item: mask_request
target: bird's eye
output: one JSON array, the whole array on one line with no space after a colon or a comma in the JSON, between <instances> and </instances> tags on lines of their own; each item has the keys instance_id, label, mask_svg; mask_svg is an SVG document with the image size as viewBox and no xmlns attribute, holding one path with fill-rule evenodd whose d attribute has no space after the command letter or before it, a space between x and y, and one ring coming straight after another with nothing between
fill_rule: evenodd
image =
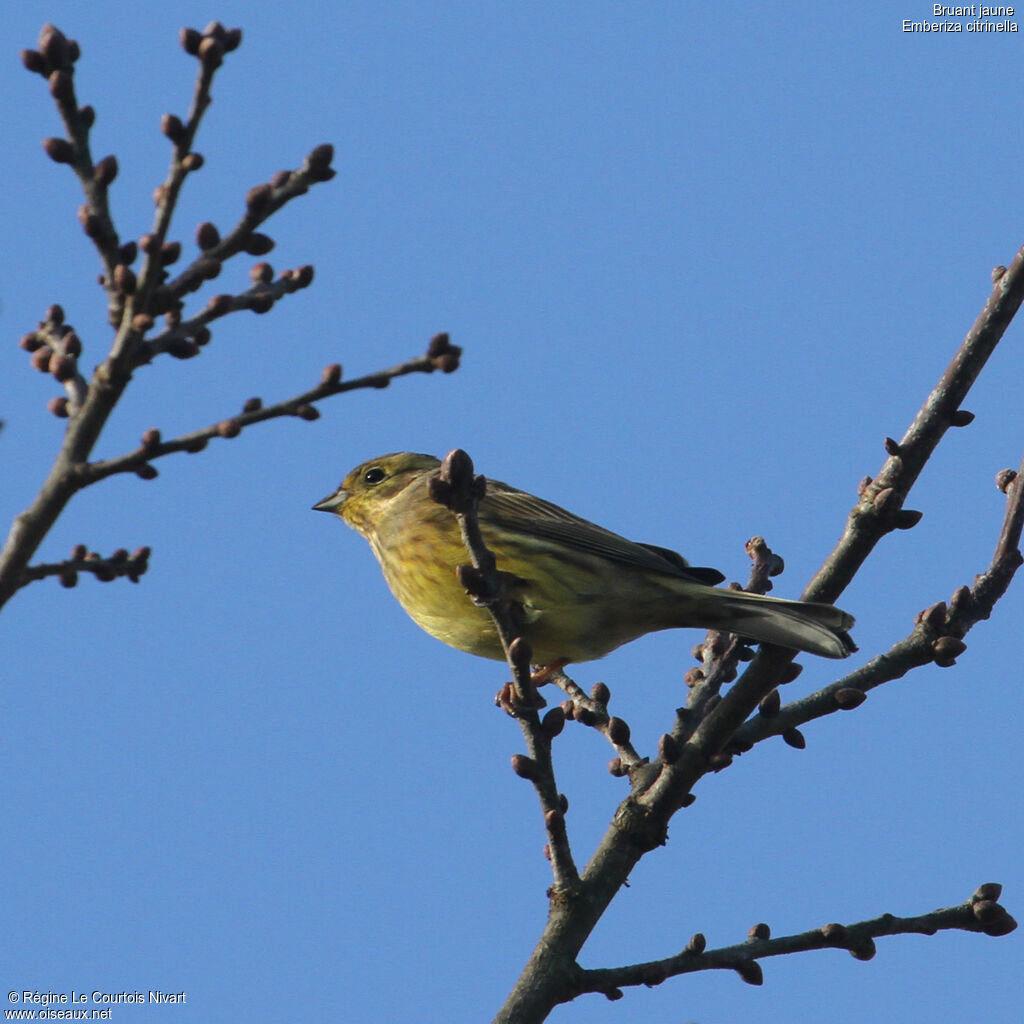
<instances>
[{"instance_id":1,"label":"bird's eye","mask_svg":"<svg viewBox=\"0 0 1024 1024\"><path fill-rule=\"evenodd\" d=\"M374 467L363 473L363 482L368 485L375 485L383 481L387 475L384 470L379 467Z\"/></svg>"}]
</instances>

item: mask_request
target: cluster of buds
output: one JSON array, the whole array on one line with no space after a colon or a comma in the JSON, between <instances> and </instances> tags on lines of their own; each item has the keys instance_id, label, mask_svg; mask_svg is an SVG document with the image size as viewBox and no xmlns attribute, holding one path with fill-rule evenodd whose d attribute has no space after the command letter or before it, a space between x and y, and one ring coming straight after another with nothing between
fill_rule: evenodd
<instances>
[{"instance_id":1,"label":"cluster of buds","mask_svg":"<svg viewBox=\"0 0 1024 1024\"><path fill-rule=\"evenodd\" d=\"M66 385L78 378L78 359L82 350L81 341L72 327L64 322L64 310L55 303L47 309L45 317L39 324L37 330L26 334L19 340L20 347L31 354L30 363L38 371L51 374L61 384ZM48 407L53 414L59 417L68 417L72 411L71 400L68 396L60 396L49 399Z\"/></svg>"},{"instance_id":2,"label":"cluster of buds","mask_svg":"<svg viewBox=\"0 0 1024 1024\"><path fill-rule=\"evenodd\" d=\"M81 54L78 42L68 38L52 24L45 24L41 30L36 50L22 50L20 55L23 64L28 70L41 75L52 82L52 76L61 72L70 73Z\"/></svg>"},{"instance_id":3,"label":"cluster of buds","mask_svg":"<svg viewBox=\"0 0 1024 1024\"><path fill-rule=\"evenodd\" d=\"M120 577L126 577L133 582L138 582L140 578L148 569L148 560L152 550L148 547L140 547L131 554L125 549L118 549L110 556L105 558L95 551L90 552L84 544L78 544L72 549L69 560L61 564L57 574L61 585L67 588L77 586L79 572L89 572L102 582L109 582Z\"/></svg>"},{"instance_id":4,"label":"cluster of buds","mask_svg":"<svg viewBox=\"0 0 1024 1024\"><path fill-rule=\"evenodd\" d=\"M183 49L190 55L198 58L206 71L211 72L220 66L226 53L233 51L241 44L242 32L240 28L226 29L219 21L211 21L202 32L187 27L180 30L179 39Z\"/></svg>"},{"instance_id":5,"label":"cluster of buds","mask_svg":"<svg viewBox=\"0 0 1024 1024\"><path fill-rule=\"evenodd\" d=\"M965 611L973 599L969 587L960 587L953 595L949 603L938 602L918 614L916 621L919 629L923 629L932 637L930 641L932 657L936 665L943 667L952 667L960 655L966 651L967 646L961 637L954 635L952 622L957 613Z\"/></svg>"},{"instance_id":6,"label":"cluster of buds","mask_svg":"<svg viewBox=\"0 0 1024 1024\"><path fill-rule=\"evenodd\" d=\"M443 332L434 336L428 346L427 357L434 368L444 373L452 373L458 368L462 351L461 347L451 344L448 333Z\"/></svg>"}]
</instances>

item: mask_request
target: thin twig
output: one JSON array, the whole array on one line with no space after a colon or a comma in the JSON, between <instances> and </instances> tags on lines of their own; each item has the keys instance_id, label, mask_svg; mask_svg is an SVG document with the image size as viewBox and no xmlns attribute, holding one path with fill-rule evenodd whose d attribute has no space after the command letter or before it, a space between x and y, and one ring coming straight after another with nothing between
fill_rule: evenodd
<instances>
[{"instance_id":1,"label":"thin twig","mask_svg":"<svg viewBox=\"0 0 1024 1024\"><path fill-rule=\"evenodd\" d=\"M79 574L83 572L91 574L100 582L108 582L121 577L127 577L133 582L139 582L140 577L147 571L151 551L149 547L143 547L130 554L126 549L119 549L106 559L95 552L88 552L85 545L76 545L71 558L57 563L41 563L27 568L21 582L22 586L49 577L58 577L62 586L69 588L77 584Z\"/></svg>"},{"instance_id":2,"label":"thin twig","mask_svg":"<svg viewBox=\"0 0 1024 1024\"><path fill-rule=\"evenodd\" d=\"M883 653L848 675L798 700L786 704L769 716L759 715L746 722L735 735L734 742L743 750L768 737L782 734L810 721L841 710L851 710L862 703L867 692L886 683L902 677L915 668L934 662L944 667L951 667L967 648L962 639L974 625L989 618L997 601L1006 591L1023 560L1019 548L1024 520L1024 465L1023 461L1020 470L1006 483L1007 503L999 538L989 566L975 578L974 586L958 588L949 603L939 602L918 615L914 630Z\"/></svg>"},{"instance_id":3,"label":"thin twig","mask_svg":"<svg viewBox=\"0 0 1024 1024\"><path fill-rule=\"evenodd\" d=\"M603 683L596 683L589 696L561 669L547 673L546 681L556 684L569 698L560 705L566 717L594 729L605 736L617 755L608 766L613 775L624 776L634 769L647 763L649 758L642 757L631 743L631 730L623 719L608 714L607 706L611 696L609 688Z\"/></svg>"},{"instance_id":4,"label":"thin twig","mask_svg":"<svg viewBox=\"0 0 1024 1024\"><path fill-rule=\"evenodd\" d=\"M141 471L148 479L157 474L145 469L155 459L179 452L195 453L203 449L211 438L234 438L245 428L254 424L281 417L296 417L313 421L319 416L314 404L332 396L359 389L387 387L393 379L415 373L431 373L438 369L439 356L426 353L384 370L346 381L340 379L341 369L337 364L325 367L320 385L269 406L263 406L259 400L250 400L243 411L219 422L167 441L160 440L156 431L147 431L139 448L114 458L90 463L77 467L77 477L83 487L115 474ZM437 339L445 338L445 352L456 352L454 365L450 362L444 363L449 373L457 364L457 347L447 345L447 335L439 335L431 343L435 352L441 347Z\"/></svg>"},{"instance_id":5,"label":"thin twig","mask_svg":"<svg viewBox=\"0 0 1024 1024\"><path fill-rule=\"evenodd\" d=\"M540 802L548 839L546 853L551 863L554 879L552 898L568 901L579 889L579 877L571 852L565 822L568 800L558 791L551 752L552 739L562 731L565 719L562 708L553 708L541 719L537 710L544 705L531 674L531 649L521 635L523 622L522 608L506 596L505 577L484 541L477 515L479 503L486 494L487 478L475 474L471 458L459 448L447 455L438 474L430 482L430 496L455 514L462 538L473 565L459 565L457 576L475 603L489 610L514 678L500 693L495 701L519 722L529 754L512 756L512 766L517 775L532 782Z\"/></svg>"},{"instance_id":6,"label":"thin twig","mask_svg":"<svg viewBox=\"0 0 1024 1024\"><path fill-rule=\"evenodd\" d=\"M912 917L899 917L889 914L847 925L831 924L798 934L770 939L767 926L757 925L744 943L703 951L703 936L695 936L686 950L674 956L648 962L614 968L582 970L574 981L575 994L602 993L613 999L621 997L621 988L640 985L655 986L672 977L704 970L733 969L748 983L760 984L763 979L760 969L751 970L758 960L781 955L825 949L845 949L859 960L869 960L875 955L875 938L903 934L933 935L942 930L958 930L1004 936L1016 928L1016 922L997 901L1000 886L988 882L963 904Z\"/></svg>"}]
</instances>

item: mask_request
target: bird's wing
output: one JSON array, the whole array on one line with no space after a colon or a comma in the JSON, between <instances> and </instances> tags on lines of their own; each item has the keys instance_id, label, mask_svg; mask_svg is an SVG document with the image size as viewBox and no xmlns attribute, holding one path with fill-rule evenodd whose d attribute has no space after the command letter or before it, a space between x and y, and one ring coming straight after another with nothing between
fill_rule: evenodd
<instances>
[{"instance_id":1,"label":"bird's wing","mask_svg":"<svg viewBox=\"0 0 1024 1024\"><path fill-rule=\"evenodd\" d=\"M631 541L574 514L563 508L498 481L488 480L486 494L479 508L480 522L546 539L581 552L603 556L626 566L646 569L711 585L721 582L725 577L715 569L689 566L683 556L666 548Z\"/></svg>"}]
</instances>

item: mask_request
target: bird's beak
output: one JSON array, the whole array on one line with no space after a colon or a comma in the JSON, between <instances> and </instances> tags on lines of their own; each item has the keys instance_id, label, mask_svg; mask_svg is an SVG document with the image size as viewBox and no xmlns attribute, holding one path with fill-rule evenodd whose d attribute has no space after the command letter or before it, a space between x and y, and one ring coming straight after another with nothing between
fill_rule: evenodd
<instances>
[{"instance_id":1,"label":"bird's beak","mask_svg":"<svg viewBox=\"0 0 1024 1024\"><path fill-rule=\"evenodd\" d=\"M348 496L347 492L340 488L334 492L315 504L311 509L332 513L337 512Z\"/></svg>"}]
</instances>

